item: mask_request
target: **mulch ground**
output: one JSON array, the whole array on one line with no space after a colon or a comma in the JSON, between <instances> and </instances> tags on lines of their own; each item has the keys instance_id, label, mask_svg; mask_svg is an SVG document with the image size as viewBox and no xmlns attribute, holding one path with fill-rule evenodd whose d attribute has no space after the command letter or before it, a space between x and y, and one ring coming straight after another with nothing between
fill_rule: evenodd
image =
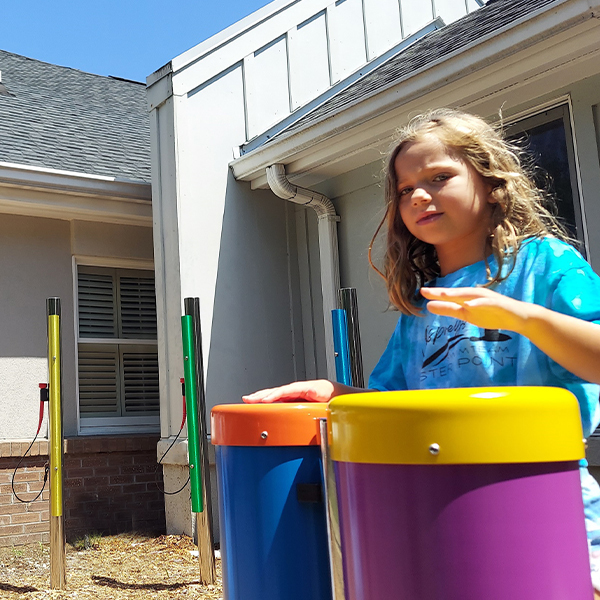
<instances>
[{"instance_id":1,"label":"mulch ground","mask_svg":"<svg viewBox=\"0 0 600 600\"><path fill-rule=\"evenodd\" d=\"M59 600L70 599L86 600L159 598L164 599L179 599L222 600L220 560L217 559L217 581L215 586L202 586L199 581L199 559L191 553L197 549L189 537L180 535L149 537L131 534L93 538L79 550L68 544L66 548L66 568L67 590L50 590L49 546L42 544L0 549L0 598L32 600L45 599Z\"/></svg>"}]
</instances>

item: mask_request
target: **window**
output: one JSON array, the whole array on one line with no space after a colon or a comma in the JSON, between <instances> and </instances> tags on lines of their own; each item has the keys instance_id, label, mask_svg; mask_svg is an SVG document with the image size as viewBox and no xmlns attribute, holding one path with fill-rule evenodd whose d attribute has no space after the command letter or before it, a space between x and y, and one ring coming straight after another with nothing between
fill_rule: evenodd
<instances>
[{"instance_id":1,"label":"window","mask_svg":"<svg viewBox=\"0 0 600 600\"><path fill-rule=\"evenodd\" d=\"M580 250L584 250L585 238L583 218L577 182L575 159L568 105L564 104L539 113L531 117L519 121L507 127L508 138L524 143L531 154L536 165L541 167L537 182L540 187L548 186L557 199L558 215L573 237L581 242Z\"/></svg>"},{"instance_id":2,"label":"window","mask_svg":"<svg viewBox=\"0 0 600 600\"><path fill-rule=\"evenodd\" d=\"M150 271L83 266L79 266L77 272L78 348L78 379L80 430L102 427L111 430L154 429L158 426L159 402L156 310L154 274Z\"/></svg>"},{"instance_id":3,"label":"window","mask_svg":"<svg viewBox=\"0 0 600 600\"><path fill-rule=\"evenodd\" d=\"M545 111L526 119L516 122L506 129L510 139L525 141L533 157L535 164L541 167L550 177L550 188L557 200L558 213L572 236L581 242L580 250L586 255L584 223L577 183L575 157L570 124L568 105L565 104ZM600 427L591 434L595 438L600 438ZM538 185L545 184L542 173Z\"/></svg>"}]
</instances>

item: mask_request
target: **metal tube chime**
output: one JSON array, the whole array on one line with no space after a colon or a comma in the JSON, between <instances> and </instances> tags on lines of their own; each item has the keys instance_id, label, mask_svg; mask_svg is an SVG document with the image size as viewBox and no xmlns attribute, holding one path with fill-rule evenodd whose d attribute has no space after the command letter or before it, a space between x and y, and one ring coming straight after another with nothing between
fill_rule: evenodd
<instances>
[{"instance_id":1,"label":"metal tube chime","mask_svg":"<svg viewBox=\"0 0 600 600\"><path fill-rule=\"evenodd\" d=\"M324 483L324 497L326 505L326 517L328 536L329 558L331 575L332 595L332 600L345 600L344 584L338 503L334 471L330 453L327 430L327 419L319 419L319 423Z\"/></svg>"},{"instance_id":2,"label":"metal tube chime","mask_svg":"<svg viewBox=\"0 0 600 600\"><path fill-rule=\"evenodd\" d=\"M186 404L188 428L188 447L190 471L192 510L195 514L199 555L200 579L202 584L214 584L216 580L216 572L213 541L211 500L205 403L199 302L199 298L185 298L184 303L185 314L182 318Z\"/></svg>"},{"instance_id":3,"label":"metal tube chime","mask_svg":"<svg viewBox=\"0 0 600 600\"><path fill-rule=\"evenodd\" d=\"M61 307L60 298L47 298L49 389L50 471L49 477L50 485L50 579L51 589L66 590L66 569L65 536L63 506L63 425L61 399L62 395L61 372L61 326L60 321Z\"/></svg>"},{"instance_id":4,"label":"metal tube chime","mask_svg":"<svg viewBox=\"0 0 600 600\"><path fill-rule=\"evenodd\" d=\"M332 314L336 375L337 382L347 385L364 388L364 380L356 289L352 288L341 288L338 293L339 304L342 308L332 310ZM330 456L328 441L326 419L321 419L320 424L321 450L322 454L330 561L333 600L344 600L345 596L343 577L339 520L337 496L332 462Z\"/></svg>"},{"instance_id":5,"label":"metal tube chime","mask_svg":"<svg viewBox=\"0 0 600 600\"><path fill-rule=\"evenodd\" d=\"M361 342L358 315L358 308L356 288L341 288L339 291L339 300L341 308L345 310L347 323L347 331L350 356L350 365L352 385L356 387L364 388L364 377L362 359Z\"/></svg>"},{"instance_id":6,"label":"metal tube chime","mask_svg":"<svg viewBox=\"0 0 600 600\"><path fill-rule=\"evenodd\" d=\"M335 360L336 380L340 383L351 386L352 380L348 333L346 311L342 309L332 309L332 316L333 333Z\"/></svg>"}]
</instances>

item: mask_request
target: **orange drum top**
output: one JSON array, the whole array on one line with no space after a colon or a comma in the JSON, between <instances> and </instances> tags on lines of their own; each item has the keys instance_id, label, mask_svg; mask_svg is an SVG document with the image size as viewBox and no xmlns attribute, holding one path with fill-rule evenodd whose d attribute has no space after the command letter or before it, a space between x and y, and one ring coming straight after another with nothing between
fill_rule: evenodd
<instances>
[{"instance_id":1,"label":"orange drum top","mask_svg":"<svg viewBox=\"0 0 600 600\"><path fill-rule=\"evenodd\" d=\"M213 445L234 446L306 446L319 444L319 418L326 418L327 403L294 403L286 402L267 404L231 404L214 406L211 413L211 439Z\"/></svg>"}]
</instances>

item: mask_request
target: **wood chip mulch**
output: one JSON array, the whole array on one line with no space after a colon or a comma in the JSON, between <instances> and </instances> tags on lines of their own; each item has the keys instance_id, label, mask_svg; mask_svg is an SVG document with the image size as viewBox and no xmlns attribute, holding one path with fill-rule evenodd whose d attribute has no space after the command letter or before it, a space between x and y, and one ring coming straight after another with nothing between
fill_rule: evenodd
<instances>
[{"instance_id":1,"label":"wood chip mulch","mask_svg":"<svg viewBox=\"0 0 600 600\"><path fill-rule=\"evenodd\" d=\"M220 559L216 561L217 580L215 585L200 585L198 557L191 553L197 549L189 537L181 535L150 537L132 534L124 534L94 539L87 549L78 550L69 544L66 548L66 590L50 590L49 546L42 544L0 549L0 598L31 600L47 599L56 600L76 599L80 600L139 599L143 598L217 600L223 600Z\"/></svg>"}]
</instances>

